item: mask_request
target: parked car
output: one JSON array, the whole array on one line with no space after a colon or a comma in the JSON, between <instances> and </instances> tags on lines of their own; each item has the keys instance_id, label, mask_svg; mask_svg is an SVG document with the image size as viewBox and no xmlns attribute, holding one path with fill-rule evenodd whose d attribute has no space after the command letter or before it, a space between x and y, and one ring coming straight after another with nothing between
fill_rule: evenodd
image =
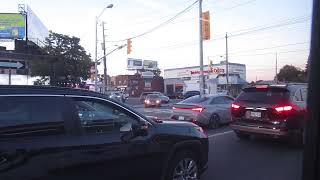
<instances>
[{"instance_id":1,"label":"parked car","mask_svg":"<svg viewBox=\"0 0 320 180\"><path fill-rule=\"evenodd\" d=\"M148 95L147 95L144 102L144 106L147 107L153 106L158 107L162 106L161 105L161 96L157 94L150 94Z\"/></svg>"},{"instance_id":2,"label":"parked car","mask_svg":"<svg viewBox=\"0 0 320 180\"><path fill-rule=\"evenodd\" d=\"M223 95L208 95L202 96L196 95L182 101L178 103L173 105L173 114L171 118L174 120L187 121L193 122L197 124L202 126L206 126L210 128L217 128L220 124L229 123L231 116L230 111L230 107L234 99L231 97Z\"/></svg>"},{"instance_id":3,"label":"parked car","mask_svg":"<svg viewBox=\"0 0 320 180\"><path fill-rule=\"evenodd\" d=\"M109 98L110 98L119 102L124 103L126 100L125 95L120 91L109 91L107 94Z\"/></svg>"},{"instance_id":4,"label":"parked car","mask_svg":"<svg viewBox=\"0 0 320 180\"><path fill-rule=\"evenodd\" d=\"M183 96L184 99L186 99L193 96L200 95L200 91L187 91Z\"/></svg>"},{"instance_id":5,"label":"parked car","mask_svg":"<svg viewBox=\"0 0 320 180\"><path fill-rule=\"evenodd\" d=\"M289 138L293 140L297 143L303 143L305 120L306 116L307 84L286 84L284 85L258 85L251 87L245 88L236 99L232 106L232 122L230 126L235 132L240 139L248 138L252 135L266 135L275 138Z\"/></svg>"},{"instance_id":6,"label":"parked car","mask_svg":"<svg viewBox=\"0 0 320 180\"><path fill-rule=\"evenodd\" d=\"M192 179L198 179L207 166L208 156L208 137L199 126L185 122L154 120L148 118L131 108L107 97L103 94L88 91L65 88L25 86L0 86L0 180L64 179L110 179L165 179L184 178L186 174ZM188 163L191 167L181 166L181 163ZM181 171L185 173L179 175Z\"/></svg>"},{"instance_id":7,"label":"parked car","mask_svg":"<svg viewBox=\"0 0 320 180\"><path fill-rule=\"evenodd\" d=\"M170 92L165 95L171 99L183 99L183 92L181 91L177 92Z\"/></svg>"}]
</instances>

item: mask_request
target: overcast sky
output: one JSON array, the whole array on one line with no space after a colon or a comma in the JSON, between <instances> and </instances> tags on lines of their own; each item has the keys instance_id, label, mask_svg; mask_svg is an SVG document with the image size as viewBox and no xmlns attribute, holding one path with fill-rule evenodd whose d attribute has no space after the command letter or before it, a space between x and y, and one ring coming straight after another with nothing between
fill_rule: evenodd
<instances>
[{"instance_id":1,"label":"overcast sky","mask_svg":"<svg viewBox=\"0 0 320 180\"><path fill-rule=\"evenodd\" d=\"M308 57L308 53L310 37L310 21L312 1L310 0L203 0L203 11L209 10L211 21L211 41L204 41L204 63L208 64L208 58L212 59L215 64L224 59L225 51L225 41L222 36L227 32L230 36L229 45L230 62L247 64L247 81L258 79L273 79L275 72L275 53L278 52L278 62L280 67L286 64L291 64L303 68ZM18 3L27 3L49 29L55 32L80 37L81 43L94 59L95 31L95 18L105 6L111 3L115 6L105 11L99 20L106 22L106 31L108 41L125 39L145 32L165 21L192 4L196 0L76 0L0 0L0 12L17 12ZM132 40L132 53L128 56L125 49L120 50L107 57L108 73L112 75L126 74L126 61L128 57L152 60L157 60L161 69L199 65L198 28L198 7L197 5L169 24L160 28L149 34ZM102 38L101 25L98 32L99 43L98 47L99 57L102 56L101 42ZM127 43L124 41L115 43L109 42L105 45L110 48L106 51L111 51L115 46Z\"/></svg>"}]
</instances>

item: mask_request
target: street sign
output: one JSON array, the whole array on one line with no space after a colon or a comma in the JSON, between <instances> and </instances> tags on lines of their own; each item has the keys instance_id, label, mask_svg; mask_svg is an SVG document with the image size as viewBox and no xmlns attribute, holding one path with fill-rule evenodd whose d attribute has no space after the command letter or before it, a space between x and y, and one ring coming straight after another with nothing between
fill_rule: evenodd
<instances>
[{"instance_id":1,"label":"street sign","mask_svg":"<svg viewBox=\"0 0 320 180\"><path fill-rule=\"evenodd\" d=\"M20 61L0 61L0 68L7 68L20 69L24 69L25 67L25 63Z\"/></svg>"}]
</instances>

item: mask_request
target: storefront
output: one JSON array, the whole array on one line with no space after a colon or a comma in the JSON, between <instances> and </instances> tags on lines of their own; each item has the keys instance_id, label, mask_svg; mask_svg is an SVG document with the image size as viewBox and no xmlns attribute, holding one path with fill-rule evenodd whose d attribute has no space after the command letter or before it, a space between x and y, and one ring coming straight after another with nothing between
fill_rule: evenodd
<instances>
[{"instance_id":1,"label":"storefront","mask_svg":"<svg viewBox=\"0 0 320 180\"><path fill-rule=\"evenodd\" d=\"M165 93L171 93L172 88L174 92L180 92L176 89L183 89L183 92L194 90L199 90L199 79L200 71L199 66L195 66L191 67L187 67L170 69L164 69L164 85ZM213 93L226 85L226 78L222 78L226 73L226 61L222 61L218 64L213 64L210 69L208 65L204 66L204 74L206 83L205 84L207 93ZM244 64L232 63L228 63L229 67L228 69L231 76L229 78L229 84L231 85L240 82L242 83L246 81L246 67ZM218 78L220 80L213 81L209 81L209 80ZM211 83L210 89L208 83ZM174 88L179 86L181 88Z\"/></svg>"}]
</instances>

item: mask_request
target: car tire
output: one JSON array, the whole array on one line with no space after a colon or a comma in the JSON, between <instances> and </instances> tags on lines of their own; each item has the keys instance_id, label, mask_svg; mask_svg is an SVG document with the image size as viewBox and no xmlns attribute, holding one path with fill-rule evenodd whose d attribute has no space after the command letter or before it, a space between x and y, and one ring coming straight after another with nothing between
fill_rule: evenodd
<instances>
[{"instance_id":1,"label":"car tire","mask_svg":"<svg viewBox=\"0 0 320 180\"><path fill-rule=\"evenodd\" d=\"M245 134L240 132L235 132L237 136L240 140L247 140L251 137L250 136L249 134Z\"/></svg>"},{"instance_id":2,"label":"car tire","mask_svg":"<svg viewBox=\"0 0 320 180\"><path fill-rule=\"evenodd\" d=\"M220 118L218 114L214 114L210 117L208 127L211 129L215 129L219 127L220 125Z\"/></svg>"},{"instance_id":3,"label":"car tire","mask_svg":"<svg viewBox=\"0 0 320 180\"><path fill-rule=\"evenodd\" d=\"M193 179L199 180L199 162L196 155L190 151L179 151L179 152L175 154L173 158L169 161L169 163L166 175L165 180L170 180L179 179L178 177L182 177L180 179L192 179L192 178L187 178L186 176L192 177L194 178ZM187 165L191 167L190 168L185 165L189 164Z\"/></svg>"}]
</instances>

